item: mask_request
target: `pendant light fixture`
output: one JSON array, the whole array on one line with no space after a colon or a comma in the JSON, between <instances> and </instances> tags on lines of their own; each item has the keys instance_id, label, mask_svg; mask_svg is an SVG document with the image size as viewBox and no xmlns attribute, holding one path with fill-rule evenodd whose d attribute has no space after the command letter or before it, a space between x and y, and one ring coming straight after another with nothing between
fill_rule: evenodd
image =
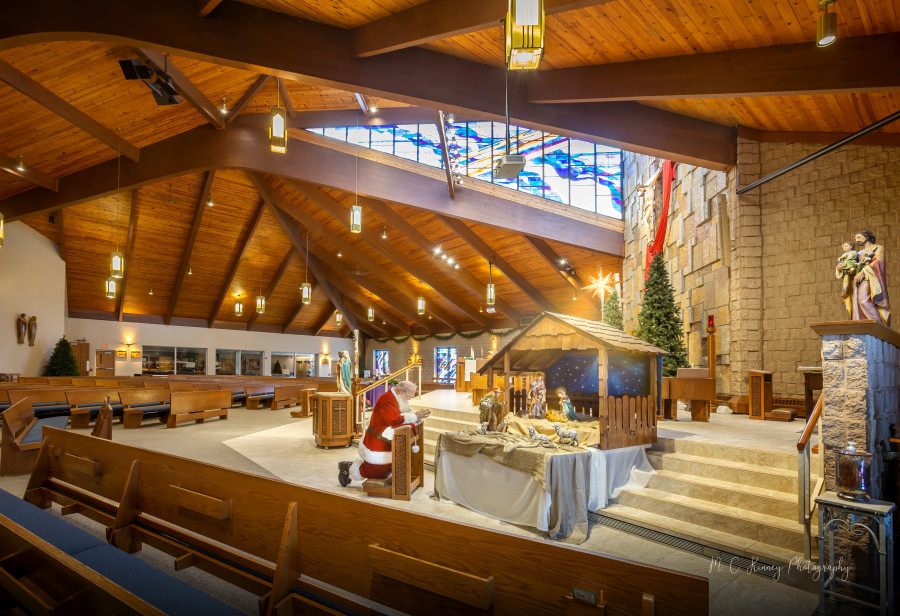
<instances>
[{"instance_id":1,"label":"pendant light fixture","mask_svg":"<svg viewBox=\"0 0 900 616\"><path fill-rule=\"evenodd\" d=\"M243 315L243 305L239 298L237 300L236 298L234 313L235 311L235 316L240 317Z\"/></svg>"},{"instance_id":2,"label":"pendant light fixture","mask_svg":"<svg viewBox=\"0 0 900 616\"><path fill-rule=\"evenodd\" d=\"M117 287L116 280L110 276L107 279L105 283L105 293L107 298L112 299L116 298Z\"/></svg>"},{"instance_id":3,"label":"pendant light fixture","mask_svg":"<svg viewBox=\"0 0 900 616\"><path fill-rule=\"evenodd\" d=\"M278 153L286 153L286 145L287 139L286 132L287 118L285 108L280 106L280 90L276 87L277 97L277 105L271 108L270 113L269 142L271 151Z\"/></svg>"},{"instance_id":4,"label":"pendant light fixture","mask_svg":"<svg viewBox=\"0 0 900 616\"><path fill-rule=\"evenodd\" d=\"M148 295L154 295L153 288L151 284L148 291Z\"/></svg>"},{"instance_id":5,"label":"pendant light fixture","mask_svg":"<svg viewBox=\"0 0 900 616\"><path fill-rule=\"evenodd\" d=\"M417 300L417 314L421 315L425 314L425 301L424 297L420 293Z\"/></svg>"},{"instance_id":6,"label":"pendant light fixture","mask_svg":"<svg viewBox=\"0 0 900 616\"><path fill-rule=\"evenodd\" d=\"M261 315L265 313L265 305L266 301L265 297L261 293L261 286L262 270L263 266L262 261L262 246L260 246L260 264L259 291L259 295L256 296L256 312Z\"/></svg>"},{"instance_id":7,"label":"pendant light fixture","mask_svg":"<svg viewBox=\"0 0 900 616\"><path fill-rule=\"evenodd\" d=\"M370 305L368 308L367 314L367 318L370 322L374 321L374 317L375 315L374 311L374 307Z\"/></svg>"},{"instance_id":8,"label":"pendant light fixture","mask_svg":"<svg viewBox=\"0 0 900 616\"><path fill-rule=\"evenodd\" d=\"M110 272L111 278L121 279L124 275L124 257L123 253L119 251L118 238L116 233L118 224L119 214L120 188L121 164L121 158L120 147L117 147L117 170L116 207L115 223L113 227L113 234L115 238L116 249L111 253Z\"/></svg>"},{"instance_id":9,"label":"pendant light fixture","mask_svg":"<svg viewBox=\"0 0 900 616\"><path fill-rule=\"evenodd\" d=\"M20 173L24 173L25 171L25 166L23 161L23 157L22 155L18 155L17 160L18 158L18 162L16 168Z\"/></svg>"},{"instance_id":10,"label":"pendant light fixture","mask_svg":"<svg viewBox=\"0 0 900 616\"><path fill-rule=\"evenodd\" d=\"M362 209L358 201L358 165L359 157L357 152L355 159L355 203L350 209L350 232L357 234L361 233L362 217ZM358 120L357 122L357 130L358 128Z\"/></svg>"},{"instance_id":11,"label":"pendant light fixture","mask_svg":"<svg viewBox=\"0 0 900 616\"><path fill-rule=\"evenodd\" d=\"M227 115L228 111L226 103L226 99L224 96L222 99L222 104L220 108L222 115Z\"/></svg>"},{"instance_id":12,"label":"pendant light fixture","mask_svg":"<svg viewBox=\"0 0 900 616\"><path fill-rule=\"evenodd\" d=\"M486 291L486 312L491 313L495 313L495 304L496 298L495 291L495 287L492 281L492 262L489 262L489 282Z\"/></svg>"},{"instance_id":13,"label":"pendant light fixture","mask_svg":"<svg viewBox=\"0 0 900 616\"><path fill-rule=\"evenodd\" d=\"M0 248L4 247L3 246L4 239L5 235L4 222L4 217L2 213L0 213Z\"/></svg>"},{"instance_id":14,"label":"pendant light fixture","mask_svg":"<svg viewBox=\"0 0 900 616\"><path fill-rule=\"evenodd\" d=\"M305 282L301 284L301 300L302 304L307 305L311 303L311 297L312 289L310 284L308 281L308 258L309 254L308 243L308 234L307 232L306 243L305 277ZM337 316L341 316L339 312Z\"/></svg>"},{"instance_id":15,"label":"pendant light fixture","mask_svg":"<svg viewBox=\"0 0 900 616\"><path fill-rule=\"evenodd\" d=\"M388 236L387 235L386 226L383 226L383 229L381 237L382 239L386 240Z\"/></svg>"},{"instance_id":16,"label":"pendant light fixture","mask_svg":"<svg viewBox=\"0 0 900 616\"><path fill-rule=\"evenodd\" d=\"M837 37L837 17L836 13L829 13L828 8L834 4L836 0L819 0L818 5L826 11L820 16L817 22L817 47L825 47L833 43Z\"/></svg>"},{"instance_id":17,"label":"pendant light fixture","mask_svg":"<svg viewBox=\"0 0 900 616\"><path fill-rule=\"evenodd\" d=\"M335 315L335 322L337 325L341 325L343 320L343 317L341 312L337 312Z\"/></svg>"},{"instance_id":18,"label":"pendant light fixture","mask_svg":"<svg viewBox=\"0 0 900 616\"><path fill-rule=\"evenodd\" d=\"M543 44L545 25L544 0L509 0L508 11L505 22L506 50L506 59L509 70L532 70L538 68L543 55Z\"/></svg>"},{"instance_id":19,"label":"pendant light fixture","mask_svg":"<svg viewBox=\"0 0 900 616\"><path fill-rule=\"evenodd\" d=\"M192 266L189 262L188 272L187 270L187 275L192 275Z\"/></svg>"}]
</instances>

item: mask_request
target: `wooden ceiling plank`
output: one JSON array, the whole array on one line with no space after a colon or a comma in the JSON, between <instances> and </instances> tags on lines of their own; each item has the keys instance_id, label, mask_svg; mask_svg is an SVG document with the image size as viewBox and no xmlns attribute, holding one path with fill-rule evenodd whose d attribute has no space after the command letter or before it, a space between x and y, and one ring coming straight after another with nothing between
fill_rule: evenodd
<instances>
[{"instance_id":1,"label":"wooden ceiling plank","mask_svg":"<svg viewBox=\"0 0 900 616\"><path fill-rule=\"evenodd\" d=\"M20 161L4 154L0 154L0 169L29 182L45 188L52 191L57 192L59 184L58 179L44 173L29 165L22 164L22 170L20 170Z\"/></svg>"},{"instance_id":2,"label":"wooden ceiling plank","mask_svg":"<svg viewBox=\"0 0 900 616\"><path fill-rule=\"evenodd\" d=\"M509 6L507 0L432 0L358 27L353 30L354 47L357 57L369 57L456 36L499 26L506 15ZM605 3L612 0L545 0L545 13L549 15Z\"/></svg>"},{"instance_id":3,"label":"wooden ceiling plank","mask_svg":"<svg viewBox=\"0 0 900 616\"><path fill-rule=\"evenodd\" d=\"M525 238L534 249L543 257L545 261L567 281L576 291L580 295L588 299L597 311L597 318L602 318L602 307L600 303L593 295L588 293L583 290L586 284L574 270L564 269L560 269L561 256L551 247L547 241L541 238L526 235Z\"/></svg>"},{"instance_id":4,"label":"wooden ceiling plank","mask_svg":"<svg viewBox=\"0 0 900 616\"><path fill-rule=\"evenodd\" d=\"M207 17L223 0L197 0L197 15L200 17Z\"/></svg>"},{"instance_id":5,"label":"wooden ceiling plank","mask_svg":"<svg viewBox=\"0 0 900 616\"><path fill-rule=\"evenodd\" d=\"M235 256L230 267L224 284L208 320L208 327L212 328L216 318L224 302L241 262L258 227L263 214L266 210L266 201L262 198L245 232L245 235L238 252ZM255 303L253 307L255 312Z\"/></svg>"},{"instance_id":6,"label":"wooden ceiling plank","mask_svg":"<svg viewBox=\"0 0 900 616\"><path fill-rule=\"evenodd\" d=\"M296 252L295 248L292 244L287 253L281 262L265 293L266 302L268 304L274 292L281 280ZM247 323L246 329L250 332L251 328L260 314L254 311Z\"/></svg>"},{"instance_id":7,"label":"wooden ceiling plank","mask_svg":"<svg viewBox=\"0 0 900 616\"><path fill-rule=\"evenodd\" d=\"M426 284L446 300L482 327L486 327L488 323L484 314L461 300L457 294L435 277L402 254L391 245L383 241L370 229L364 227L359 235L360 238L420 281ZM316 203L338 221L344 223L348 220L348 211L331 196L312 186L288 180L290 185ZM395 214L389 218L378 213L382 218L390 221L392 225L416 244L434 246L422 234ZM372 208L372 200L366 200L367 205Z\"/></svg>"},{"instance_id":8,"label":"wooden ceiling plank","mask_svg":"<svg viewBox=\"0 0 900 616\"><path fill-rule=\"evenodd\" d=\"M176 67L168 58L166 54L151 49L138 47L134 50L145 61L153 64L157 69L166 73L171 77L175 88L182 97L202 115L204 119L218 129L225 129L225 120L222 116L221 110L212 103L201 90Z\"/></svg>"},{"instance_id":9,"label":"wooden ceiling plank","mask_svg":"<svg viewBox=\"0 0 900 616\"><path fill-rule=\"evenodd\" d=\"M169 325L172 320L180 295L183 286L184 278L189 268L192 251L199 231L203 215L206 209L215 175L215 170L211 170L206 173L196 207L192 225L183 249L180 263L174 286L165 317L165 324Z\"/></svg>"},{"instance_id":10,"label":"wooden ceiling plank","mask_svg":"<svg viewBox=\"0 0 900 616\"><path fill-rule=\"evenodd\" d=\"M85 132L135 162L139 161L141 151L136 147L123 139L117 132L107 128L46 88L9 64L0 60L0 80Z\"/></svg>"},{"instance_id":11,"label":"wooden ceiling plank","mask_svg":"<svg viewBox=\"0 0 900 616\"><path fill-rule=\"evenodd\" d=\"M386 287L370 280L363 281L361 276L355 276L348 264L334 260L314 242L310 246L310 250L322 260L328 261L332 268L379 298L404 317L430 331L432 327L427 318L421 316L410 310L404 310L405 305L414 305L416 294L401 283L395 283L396 291L407 297L405 302L394 294L386 291ZM332 245L340 246L348 258L359 264L371 264L371 259L351 245L343 241L326 226L274 191L272 197L276 205L287 213L306 230L313 233ZM458 326L458 322L444 313L441 309L431 313L451 327Z\"/></svg>"},{"instance_id":12,"label":"wooden ceiling plank","mask_svg":"<svg viewBox=\"0 0 900 616\"><path fill-rule=\"evenodd\" d=\"M497 268L532 301L543 311L560 312L560 310L539 291L504 258L498 254L463 221L445 216L437 216L441 221L455 233L479 255Z\"/></svg>"},{"instance_id":13,"label":"wooden ceiling plank","mask_svg":"<svg viewBox=\"0 0 900 616\"><path fill-rule=\"evenodd\" d=\"M860 37L840 38L826 49L805 43L697 54L531 72L526 77L527 99L533 103L573 103L652 100L656 99L761 97L814 94L900 91L900 32Z\"/></svg>"},{"instance_id":14,"label":"wooden ceiling plank","mask_svg":"<svg viewBox=\"0 0 900 616\"><path fill-rule=\"evenodd\" d=\"M256 189L264 203L276 218L280 226L299 253L304 249L304 244L302 234L292 218L283 210L277 207L273 199L273 191L269 185L262 176L254 172L247 172L247 176ZM360 325L355 316L345 310L340 295L327 280L329 280L321 264L316 256L312 254L306 254L306 261L309 268L315 278L335 307L342 312L350 325L354 329L361 329Z\"/></svg>"},{"instance_id":15,"label":"wooden ceiling plank","mask_svg":"<svg viewBox=\"0 0 900 616\"><path fill-rule=\"evenodd\" d=\"M390 336L397 332L391 330L387 325L386 322L379 323L377 318L370 321L368 321L367 314L367 307L357 303L346 297L342 297L345 307L356 314L361 322L364 321L368 326L377 330L383 335ZM407 332L407 329L402 329L401 332Z\"/></svg>"},{"instance_id":16,"label":"wooden ceiling plank","mask_svg":"<svg viewBox=\"0 0 900 616\"><path fill-rule=\"evenodd\" d=\"M213 131L200 127L144 148L142 164L122 162L121 188L129 189L170 177L214 168L253 169L292 179L333 187L352 192L355 188L354 171L357 160L352 155L307 142L290 139L286 154L272 153L255 126L238 121L232 124L227 131ZM623 232L473 190L460 191L455 201L448 198L444 181L359 158L359 192L376 198L495 227L501 226L508 231L528 233L539 227L543 237L565 243L577 242L584 248L621 257L624 250ZM37 188L0 201L0 209L9 221L95 199L116 192L116 161L112 160L62 178L58 193Z\"/></svg>"},{"instance_id":17,"label":"wooden ceiling plank","mask_svg":"<svg viewBox=\"0 0 900 616\"><path fill-rule=\"evenodd\" d=\"M282 333L285 333L287 330L296 319L304 308L305 304L302 303L302 301L298 301L296 305L287 318L282 324L281 329Z\"/></svg>"},{"instance_id":18,"label":"wooden ceiling plank","mask_svg":"<svg viewBox=\"0 0 900 616\"><path fill-rule=\"evenodd\" d=\"M236 119L247 106L259 93L273 77L266 75L259 75L255 81L249 86L235 105L229 110L227 115L226 124L230 123Z\"/></svg>"},{"instance_id":19,"label":"wooden ceiling plank","mask_svg":"<svg viewBox=\"0 0 900 616\"><path fill-rule=\"evenodd\" d=\"M282 78L277 78L277 87L286 110L289 119L293 119L297 112L294 106L291 98L284 81ZM287 125L292 126L291 121Z\"/></svg>"},{"instance_id":20,"label":"wooden ceiling plank","mask_svg":"<svg viewBox=\"0 0 900 616\"><path fill-rule=\"evenodd\" d=\"M431 254L434 248L434 244L407 221L401 217L384 202L369 198L360 200L378 214L382 219L390 221L390 224L426 254ZM478 280L465 267L451 272L458 275L460 280L471 290L472 294L478 298L479 304L485 300L486 284ZM502 298L497 298L496 307L506 316L518 321L522 316ZM478 312L480 319L474 319L476 323L483 326L488 322L482 313ZM422 280L427 284L432 285L428 280Z\"/></svg>"},{"instance_id":21,"label":"wooden ceiling plank","mask_svg":"<svg viewBox=\"0 0 900 616\"><path fill-rule=\"evenodd\" d=\"M314 323L311 329L315 332L314 335L317 336L321 335L322 331L326 326L336 311L333 306L328 308L325 314L325 316Z\"/></svg>"},{"instance_id":22,"label":"wooden ceiling plank","mask_svg":"<svg viewBox=\"0 0 900 616\"><path fill-rule=\"evenodd\" d=\"M403 311L399 310L396 304L385 298L380 295L376 294L385 304L386 308L380 307L376 308L376 314L402 332L407 333L411 333L411 329L409 324L404 319ZM339 278L332 278L332 282L342 294L344 298L354 302L360 306L369 305L374 305L372 301L351 287L354 281L352 278L348 277L349 284L344 284ZM367 315L367 307L357 313ZM360 287L367 290L371 293L372 291L368 289L361 283L357 282ZM390 309L402 316L394 316ZM345 270L342 274L347 275Z\"/></svg>"},{"instance_id":23,"label":"wooden ceiling plank","mask_svg":"<svg viewBox=\"0 0 900 616\"><path fill-rule=\"evenodd\" d=\"M504 116L503 69L418 47L370 58L355 58L351 31L305 20L285 19L284 15L237 2L224 3L216 11L215 19L202 20L202 37L198 33L194 6L176 2L157 4L152 12L144 11L136 0L92 0L92 11L85 11L82 4L59 0L32 0L7 7L0 28L0 50L47 40L85 39L161 49L178 49L180 54L230 66L362 93L462 113L483 114L487 120L500 121ZM588 103L563 111L558 106L529 104L517 77L511 85L509 115L513 124L571 137L593 140L639 153L670 159L715 170L724 170L734 164L735 131L728 127L631 102ZM291 53L285 53L284 41L291 41Z\"/></svg>"},{"instance_id":24,"label":"wooden ceiling plank","mask_svg":"<svg viewBox=\"0 0 900 616\"><path fill-rule=\"evenodd\" d=\"M455 186L446 135L446 130L444 126L444 113L440 110L434 110L436 124L441 146L443 164L448 185L450 199L455 199Z\"/></svg>"},{"instance_id":25,"label":"wooden ceiling plank","mask_svg":"<svg viewBox=\"0 0 900 616\"><path fill-rule=\"evenodd\" d=\"M138 216L138 189L131 190L131 198L130 213L124 264L124 268L123 277L119 286L119 292L116 299L116 320L120 322L123 320L123 314L127 284L129 273L132 269L132 261L134 257L135 232Z\"/></svg>"}]
</instances>

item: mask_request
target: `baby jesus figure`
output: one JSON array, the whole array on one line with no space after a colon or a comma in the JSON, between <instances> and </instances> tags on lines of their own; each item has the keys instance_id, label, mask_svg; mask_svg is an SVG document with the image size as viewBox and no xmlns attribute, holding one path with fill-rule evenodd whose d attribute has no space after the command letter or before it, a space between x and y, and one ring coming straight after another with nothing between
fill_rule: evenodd
<instances>
[{"instance_id":1,"label":"baby jesus figure","mask_svg":"<svg viewBox=\"0 0 900 616\"><path fill-rule=\"evenodd\" d=\"M862 270L872 259L872 254L866 251L860 252L853 250L854 244L850 242L844 242L842 245L843 252L838 259L837 265L835 271L836 278L842 279L842 295L846 304L853 291L853 281L858 272Z\"/></svg>"}]
</instances>

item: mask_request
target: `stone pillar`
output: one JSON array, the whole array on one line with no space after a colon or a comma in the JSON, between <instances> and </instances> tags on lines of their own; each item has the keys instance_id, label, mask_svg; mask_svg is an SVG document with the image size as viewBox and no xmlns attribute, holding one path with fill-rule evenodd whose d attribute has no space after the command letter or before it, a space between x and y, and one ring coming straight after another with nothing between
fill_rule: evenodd
<instances>
[{"instance_id":1,"label":"stone pillar","mask_svg":"<svg viewBox=\"0 0 900 616\"><path fill-rule=\"evenodd\" d=\"M870 497L882 500L885 467L880 446L890 437L890 425L900 423L900 334L873 321L844 321L811 324L812 329L822 337L823 385L823 437L826 448L826 490L835 490L835 450L844 447L849 440L872 454Z\"/></svg>"}]
</instances>

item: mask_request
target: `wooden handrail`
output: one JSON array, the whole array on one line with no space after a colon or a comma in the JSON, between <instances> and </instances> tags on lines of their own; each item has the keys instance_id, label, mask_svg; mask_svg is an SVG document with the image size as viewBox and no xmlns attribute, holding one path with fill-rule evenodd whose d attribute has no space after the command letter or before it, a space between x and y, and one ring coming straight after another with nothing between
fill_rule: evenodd
<instances>
[{"instance_id":1,"label":"wooden handrail","mask_svg":"<svg viewBox=\"0 0 900 616\"><path fill-rule=\"evenodd\" d=\"M409 364L405 367L389 375L382 377L381 379L362 389L357 391L355 395L360 395L384 383L406 371L417 366L421 369L422 363L418 361L417 363Z\"/></svg>"},{"instance_id":2,"label":"wooden handrail","mask_svg":"<svg viewBox=\"0 0 900 616\"><path fill-rule=\"evenodd\" d=\"M823 406L824 391L819 397L810 418L809 418L797 444L798 451L803 451L807 446L816 425L820 418Z\"/></svg>"}]
</instances>

